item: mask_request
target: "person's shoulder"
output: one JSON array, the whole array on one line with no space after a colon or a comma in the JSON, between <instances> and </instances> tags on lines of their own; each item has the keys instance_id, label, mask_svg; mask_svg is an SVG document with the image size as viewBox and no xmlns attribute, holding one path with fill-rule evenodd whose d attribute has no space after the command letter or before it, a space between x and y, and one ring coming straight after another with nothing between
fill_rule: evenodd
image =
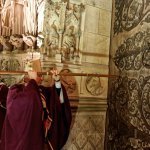
<instances>
[{"instance_id":1,"label":"person's shoulder","mask_svg":"<svg viewBox=\"0 0 150 150\"><path fill-rule=\"evenodd\" d=\"M11 90L24 87L24 85L22 84L14 84L10 86L9 89Z\"/></svg>"}]
</instances>

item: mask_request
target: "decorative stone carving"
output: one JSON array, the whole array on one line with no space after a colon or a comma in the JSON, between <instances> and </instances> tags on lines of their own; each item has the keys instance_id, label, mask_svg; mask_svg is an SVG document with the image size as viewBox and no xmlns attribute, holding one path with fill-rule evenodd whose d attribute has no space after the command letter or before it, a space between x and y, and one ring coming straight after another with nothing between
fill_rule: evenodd
<instances>
[{"instance_id":1,"label":"decorative stone carving","mask_svg":"<svg viewBox=\"0 0 150 150\"><path fill-rule=\"evenodd\" d=\"M16 71L20 70L20 65L21 67L19 60L14 58L2 58L4 59L0 59L0 70L9 71L13 70L13 71L17 70Z\"/></svg>"},{"instance_id":2,"label":"decorative stone carving","mask_svg":"<svg viewBox=\"0 0 150 150\"><path fill-rule=\"evenodd\" d=\"M1 82L5 83L8 87L13 85L17 83L23 82L24 75L1 75L0 78L0 82Z\"/></svg>"},{"instance_id":3,"label":"decorative stone carving","mask_svg":"<svg viewBox=\"0 0 150 150\"><path fill-rule=\"evenodd\" d=\"M23 47L23 37L19 35L11 35L10 38L9 42L14 46L13 48L13 52L16 53L18 53L22 51Z\"/></svg>"},{"instance_id":4,"label":"decorative stone carving","mask_svg":"<svg viewBox=\"0 0 150 150\"><path fill-rule=\"evenodd\" d=\"M103 88L101 84L100 78L98 77L87 77L85 85L87 90L90 94L94 96L98 96L102 93L103 89Z\"/></svg>"},{"instance_id":5,"label":"decorative stone carving","mask_svg":"<svg viewBox=\"0 0 150 150\"><path fill-rule=\"evenodd\" d=\"M29 45L29 51L33 51L34 45L35 47L36 37L31 35L26 35L22 34L23 38L23 40L28 47Z\"/></svg>"},{"instance_id":6,"label":"decorative stone carving","mask_svg":"<svg viewBox=\"0 0 150 150\"><path fill-rule=\"evenodd\" d=\"M20 35L24 33L29 33L35 35L36 35L37 27L37 21L36 17L37 17L36 11L37 9L36 0L5 0L4 2L3 0L3 5L1 13L2 21L2 28L1 26L2 31L2 35L9 36L15 34L20 34Z\"/></svg>"},{"instance_id":7,"label":"decorative stone carving","mask_svg":"<svg viewBox=\"0 0 150 150\"><path fill-rule=\"evenodd\" d=\"M4 36L0 36L0 43L3 47L2 48L2 53L6 54L11 52L12 48L12 46L9 41L9 37Z\"/></svg>"},{"instance_id":8,"label":"decorative stone carving","mask_svg":"<svg viewBox=\"0 0 150 150\"><path fill-rule=\"evenodd\" d=\"M68 1L54 0L47 1L39 0L35 4L35 0L31 2L27 0L25 2L17 1L21 3L13 2L12 4L9 0L3 5L2 12L2 18L5 18L6 25L3 21L2 28L2 35L8 35L10 39L7 44L1 43L3 46L3 50L5 49L4 53L8 52L8 49L16 54L21 52L21 48L23 53L27 51L23 51L28 48L33 50L34 49L39 48L41 53L45 56L42 57L47 60L53 56L54 60L60 58L60 61L66 61L79 62L79 47L81 32L81 20L82 20L81 16L83 8L83 4L69 3ZM23 14L23 23L19 18L17 11L21 13L21 17ZM40 43L40 45L37 45L35 35L37 36ZM9 16L6 15L9 13L10 13L12 18L9 22ZM15 17L19 21L18 25L15 21ZM40 39L38 35L43 35ZM15 10L14 14L10 11ZM33 8L30 7L31 3L33 6ZM42 20L39 18L42 16ZM9 5L8 9L6 6ZM36 15L38 17L35 17L35 13ZM33 13L33 16L30 14Z\"/></svg>"},{"instance_id":9,"label":"decorative stone carving","mask_svg":"<svg viewBox=\"0 0 150 150\"><path fill-rule=\"evenodd\" d=\"M65 2L57 1L48 1L45 10L45 19L44 24L45 22L44 29L44 37L45 37L44 41L45 55L48 56L54 57L57 54L61 54L62 58L62 60L67 61L71 61L75 59L75 57L79 57L78 56L80 37L81 31L80 33L81 19L81 15L83 6L81 5L73 4Z\"/></svg>"}]
</instances>

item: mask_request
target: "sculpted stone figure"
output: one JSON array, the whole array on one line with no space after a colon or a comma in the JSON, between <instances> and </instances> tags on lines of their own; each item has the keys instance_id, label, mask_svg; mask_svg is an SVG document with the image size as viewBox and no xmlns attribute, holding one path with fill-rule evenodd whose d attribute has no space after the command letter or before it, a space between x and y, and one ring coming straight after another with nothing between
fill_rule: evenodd
<instances>
[{"instance_id":1,"label":"sculpted stone figure","mask_svg":"<svg viewBox=\"0 0 150 150\"><path fill-rule=\"evenodd\" d=\"M0 36L0 43L3 47L3 49L2 53L7 54L5 53L10 53L12 49L12 46L9 42L9 38L8 37Z\"/></svg>"},{"instance_id":2,"label":"sculpted stone figure","mask_svg":"<svg viewBox=\"0 0 150 150\"><path fill-rule=\"evenodd\" d=\"M35 46L36 39L37 38L31 35L26 35L22 34L23 38L23 40L27 46L30 46L28 47L33 49L34 45Z\"/></svg>"},{"instance_id":3,"label":"sculpted stone figure","mask_svg":"<svg viewBox=\"0 0 150 150\"><path fill-rule=\"evenodd\" d=\"M6 0L3 7L1 12L2 22L2 35L9 36L15 34L20 34L20 35L24 33L30 33L35 34L37 29L36 6L36 1L34 0Z\"/></svg>"},{"instance_id":4,"label":"sculpted stone figure","mask_svg":"<svg viewBox=\"0 0 150 150\"><path fill-rule=\"evenodd\" d=\"M18 50L24 49L23 48L23 40L22 36L18 35L11 35L10 38L9 42L14 46L13 51L15 53L20 52Z\"/></svg>"},{"instance_id":5,"label":"sculpted stone figure","mask_svg":"<svg viewBox=\"0 0 150 150\"><path fill-rule=\"evenodd\" d=\"M74 54L76 41L74 34L74 27L72 26L71 25L68 29L67 28L63 38L63 45L62 43L63 51L63 57L73 57L73 52Z\"/></svg>"}]
</instances>

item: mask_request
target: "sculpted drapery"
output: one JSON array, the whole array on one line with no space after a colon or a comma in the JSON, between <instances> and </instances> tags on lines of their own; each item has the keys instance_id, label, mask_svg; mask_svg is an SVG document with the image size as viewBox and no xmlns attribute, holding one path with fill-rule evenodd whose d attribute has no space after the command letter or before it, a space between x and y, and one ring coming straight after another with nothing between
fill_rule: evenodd
<instances>
[{"instance_id":1,"label":"sculpted drapery","mask_svg":"<svg viewBox=\"0 0 150 150\"><path fill-rule=\"evenodd\" d=\"M7 42L0 41L0 51L5 54L13 52L14 54L34 51L39 51L44 57L41 59L48 59L51 57L55 58L56 54L59 61L73 61L79 63L80 59L79 58L79 52L81 32L82 17L82 13L84 9L82 4L78 4L70 3L64 0L60 1L61 0L7 0L3 1L1 0L2 4L0 5L2 6L0 10L1 14L0 19L0 39L3 39ZM32 41L32 45L27 43L24 37L27 37L28 41ZM34 41L30 38L32 35L35 39ZM12 43L12 39L16 43ZM19 35L16 40L16 35ZM11 36L11 41L9 40Z\"/></svg>"},{"instance_id":2,"label":"sculpted drapery","mask_svg":"<svg viewBox=\"0 0 150 150\"><path fill-rule=\"evenodd\" d=\"M35 34L37 29L37 25L36 10L37 9L36 0L6 0L2 8L1 13L1 22L2 28L1 26L2 34L2 35L9 36L13 34L21 34L26 33Z\"/></svg>"}]
</instances>

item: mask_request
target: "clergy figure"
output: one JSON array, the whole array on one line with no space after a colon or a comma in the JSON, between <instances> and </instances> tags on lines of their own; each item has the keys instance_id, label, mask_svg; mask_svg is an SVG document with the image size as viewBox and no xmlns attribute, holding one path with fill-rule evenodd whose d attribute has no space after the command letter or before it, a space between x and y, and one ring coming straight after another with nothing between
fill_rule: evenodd
<instances>
[{"instance_id":1,"label":"clergy figure","mask_svg":"<svg viewBox=\"0 0 150 150\"><path fill-rule=\"evenodd\" d=\"M71 111L69 101L65 89L61 84L59 80L58 71L52 70L53 76L55 80L55 84L51 87L45 87L40 85L41 81L41 77L38 76L36 72L32 71L29 72L29 76L30 80L28 81L27 85L20 84L16 84L10 87L7 98L7 111L4 123L0 145L0 150L44 150L45 145L47 145L47 150L59 150L63 147L67 140L69 134L72 116L71 115Z\"/></svg>"},{"instance_id":2,"label":"clergy figure","mask_svg":"<svg viewBox=\"0 0 150 150\"><path fill-rule=\"evenodd\" d=\"M2 132L3 123L5 118L6 110L6 102L8 90L8 88L2 81L0 84L0 142L1 140L1 130Z\"/></svg>"}]
</instances>

